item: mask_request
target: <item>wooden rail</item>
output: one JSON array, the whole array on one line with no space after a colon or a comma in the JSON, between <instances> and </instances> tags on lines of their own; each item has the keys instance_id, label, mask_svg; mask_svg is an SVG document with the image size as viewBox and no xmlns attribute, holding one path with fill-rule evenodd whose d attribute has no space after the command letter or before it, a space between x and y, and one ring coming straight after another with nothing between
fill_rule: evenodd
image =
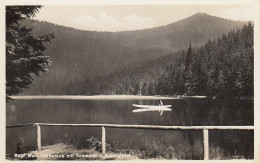
<instances>
[{"instance_id":1,"label":"wooden rail","mask_svg":"<svg viewBox=\"0 0 260 163\"><path fill-rule=\"evenodd\" d=\"M23 127L36 126L37 128L37 151L41 150L41 126L52 126L73 127L101 127L102 131L102 139L101 137L102 145L102 153L105 154L106 152L106 135L105 128L122 128L141 129L145 129L166 130L202 130L203 132L203 144L204 156L204 160L208 160L209 158L209 141L208 130L254 130L254 126L165 126L145 125L132 125L112 124L66 124L46 123L28 123L26 124L7 125L6 128L12 128Z\"/></svg>"}]
</instances>

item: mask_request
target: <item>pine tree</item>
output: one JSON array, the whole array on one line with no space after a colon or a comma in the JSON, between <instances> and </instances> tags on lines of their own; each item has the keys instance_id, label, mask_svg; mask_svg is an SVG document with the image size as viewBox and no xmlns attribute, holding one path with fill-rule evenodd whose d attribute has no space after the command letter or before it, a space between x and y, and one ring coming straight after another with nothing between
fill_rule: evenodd
<instances>
[{"instance_id":1,"label":"pine tree","mask_svg":"<svg viewBox=\"0 0 260 163\"><path fill-rule=\"evenodd\" d=\"M193 70L196 63L195 62L194 58L194 54L190 44L188 49L187 52L185 63L185 69L184 73L185 81L185 94L189 96L190 95L194 95L195 93L197 78L196 73L194 73L194 70Z\"/></svg>"},{"instance_id":2,"label":"pine tree","mask_svg":"<svg viewBox=\"0 0 260 163\"><path fill-rule=\"evenodd\" d=\"M33 74L40 77L40 73L47 71L46 65L51 64L51 59L49 56L45 56L44 53L46 47L43 43L50 42L53 37L54 39L54 34L43 35L41 36L36 36L32 35L32 28L26 28L25 26L21 26L20 22L26 19L29 19L34 16L39 10L42 6L7 6L6 9L6 89L7 101L9 100L11 95L15 95L21 92L25 88L29 87L33 80Z\"/></svg>"}]
</instances>

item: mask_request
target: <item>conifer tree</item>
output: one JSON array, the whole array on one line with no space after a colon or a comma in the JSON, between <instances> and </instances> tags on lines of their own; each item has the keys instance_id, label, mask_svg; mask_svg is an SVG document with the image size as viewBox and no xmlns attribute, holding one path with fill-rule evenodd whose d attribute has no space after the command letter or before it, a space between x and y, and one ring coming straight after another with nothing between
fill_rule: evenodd
<instances>
[{"instance_id":1,"label":"conifer tree","mask_svg":"<svg viewBox=\"0 0 260 163\"><path fill-rule=\"evenodd\" d=\"M192 68L193 69L194 60L193 51L191 47L191 43L188 48L185 62L185 69L184 73L185 79L185 94L188 95L192 95L194 94L193 85L193 81L194 77L197 77L195 76L194 76L193 72Z\"/></svg>"},{"instance_id":2,"label":"conifer tree","mask_svg":"<svg viewBox=\"0 0 260 163\"><path fill-rule=\"evenodd\" d=\"M21 21L32 18L39 10L42 6L7 6L6 9L6 89L7 101L9 100L11 95L15 95L21 92L25 88L29 87L33 80L33 75L40 76L41 73L47 71L46 65L51 64L51 59L49 56L45 56L44 53L46 47L44 43L49 42L54 38L54 34L51 34L39 36L34 36L32 33L32 28L28 28L21 25Z\"/></svg>"}]
</instances>

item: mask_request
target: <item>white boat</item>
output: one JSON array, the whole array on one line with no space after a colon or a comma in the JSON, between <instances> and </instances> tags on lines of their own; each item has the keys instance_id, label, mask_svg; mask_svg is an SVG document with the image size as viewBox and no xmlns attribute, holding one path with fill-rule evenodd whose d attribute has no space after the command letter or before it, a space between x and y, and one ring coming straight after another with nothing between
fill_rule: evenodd
<instances>
[{"instance_id":1,"label":"white boat","mask_svg":"<svg viewBox=\"0 0 260 163\"><path fill-rule=\"evenodd\" d=\"M137 107L140 109L136 109L132 111L135 112L140 112L155 111L159 111L161 117L164 111L172 111L172 109L168 108L172 106L170 105L162 105L162 103L161 101L161 105L155 106L157 105L145 105L131 104L135 107Z\"/></svg>"},{"instance_id":2,"label":"white boat","mask_svg":"<svg viewBox=\"0 0 260 163\"><path fill-rule=\"evenodd\" d=\"M168 108L172 106L173 105L161 105L155 106L157 105L145 105L131 104L134 106L140 108L152 109L161 108L159 107Z\"/></svg>"},{"instance_id":3,"label":"white boat","mask_svg":"<svg viewBox=\"0 0 260 163\"><path fill-rule=\"evenodd\" d=\"M134 112L140 112L153 111L172 111L172 109L164 107L159 107L161 108L157 108L145 109L136 109L132 111Z\"/></svg>"}]
</instances>

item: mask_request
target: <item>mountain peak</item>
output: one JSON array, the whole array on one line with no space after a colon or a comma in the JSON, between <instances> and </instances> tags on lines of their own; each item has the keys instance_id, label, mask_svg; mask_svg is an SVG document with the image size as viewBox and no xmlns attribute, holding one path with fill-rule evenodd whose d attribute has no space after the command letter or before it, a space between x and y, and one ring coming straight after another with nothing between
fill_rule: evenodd
<instances>
[{"instance_id":1,"label":"mountain peak","mask_svg":"<svg viewBox=\"0 0 260 163\"><path fill-rule=\"evenodd\" d=\"M206 13L196 12L198 13L196 13L190 17L197 16L211 16Z\"/></svg>"}]
</instances>

